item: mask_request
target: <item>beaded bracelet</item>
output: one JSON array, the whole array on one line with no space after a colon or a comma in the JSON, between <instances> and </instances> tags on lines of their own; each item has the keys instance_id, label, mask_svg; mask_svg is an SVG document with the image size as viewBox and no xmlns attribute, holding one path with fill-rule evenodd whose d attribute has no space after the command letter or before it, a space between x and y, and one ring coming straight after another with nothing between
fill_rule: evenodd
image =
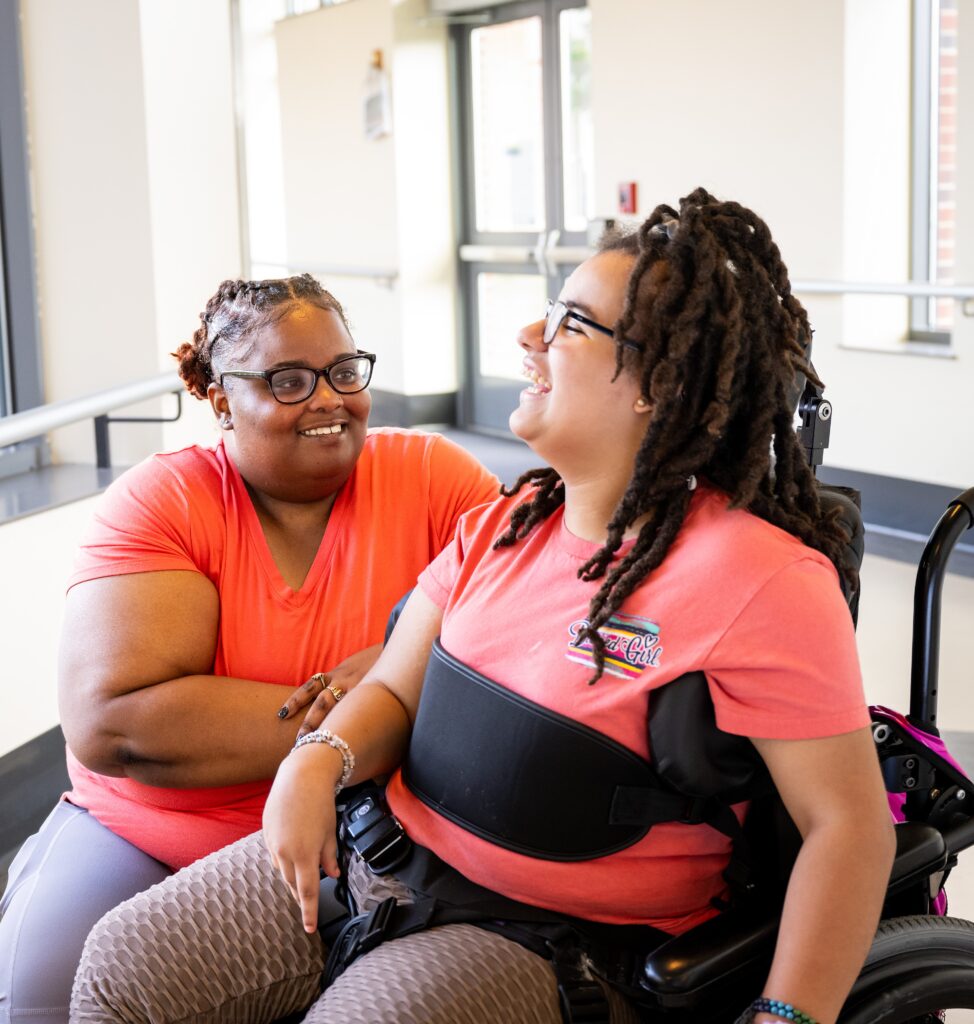
<instances>
[{"instance_id":1,"label":"beaded bracelet","mask_svg":"<svg viewBox=\"0 0 974 1024\"><path fill-rule=\"evenodd\" d=\"M325 743L338 751L342 757L343 767L342 774L334 789L336 795L348 784L355 769L355 757L348 745L342 738L325 729L319 729L308 733L296 740L291 752L311 743Z\"/></svg>"},{"instance_id":2,"label":"beaded bracelet","mask_svg":"<svg viewBox=\"0 0 974 1024\"><path fill-rule=\"evenodd\" d=\"M739 1021L752 1021L757 1013L769 1013L795 1024L818 1024L814 1018L788 1003L763 997L759 997L752 1002Z\"/></svg>"}]
</instances>

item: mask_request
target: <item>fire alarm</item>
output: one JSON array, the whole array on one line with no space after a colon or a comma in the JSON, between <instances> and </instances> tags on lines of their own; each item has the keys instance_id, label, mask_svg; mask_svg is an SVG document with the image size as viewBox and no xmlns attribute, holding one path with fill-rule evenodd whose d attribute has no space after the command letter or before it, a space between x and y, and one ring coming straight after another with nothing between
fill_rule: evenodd
<instances>
[{"instance_id":1,"label":"fire alarm","mask_svg":"<svg viewBox=\"0 0 974 1024\"><path fill-rule=\"evenodd\" d=\"M624 182L619 185L618 190L618 209L620 213L627 214L635 214L637 211L637 182Z\"/></svg>"}]
</instances>

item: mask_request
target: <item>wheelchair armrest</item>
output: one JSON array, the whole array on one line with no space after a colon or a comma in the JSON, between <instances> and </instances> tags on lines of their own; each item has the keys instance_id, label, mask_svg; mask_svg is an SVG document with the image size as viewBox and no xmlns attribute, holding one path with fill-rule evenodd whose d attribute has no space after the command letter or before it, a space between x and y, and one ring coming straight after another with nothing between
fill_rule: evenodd
<instances>
[{"instance_id":1,"label":"wheelchair armrest","mask_svg":"<svg viewBox=\"0 0 974 1024\"><path fill-rule=\"evenodd\" d=\"M742 974L757 967L764 971L772 955L779 925L779 907L733 908L679 936L674 937L647 956L641 985L655 996L660 1006L666 1008L692 1007L722 988L727 980L743 981Z\"/></svg>"},{"instance_id":2,"label":"wheelchair armrest","mask_svg":"<svg viewBox=\"0 0 974 1024\"><path fill-rule=\"evenodd\" d=\"M719 996L732 978L736 988L752 975L759 986L770 964L779 923L779 907L775 905L733 908L695 928L666 942L647 957L641 984L665 1008L686 1008L698 1006L705 1000ZM943 835L931 826L916 822L901 822L896 825L897 850L890 878L890 892L900 891L919 880L945 868L949 856Z\"/></svg>"},{"instance_id":3,"label":"wheelchair armrest","mask_svg":"<svg viewBox=\"0 0 974 1024\"><path fill-rule=\"evenodd\" d=\"M895 828L897 846L889 884L889 893L896 893L919 880L945 868L948 860L948 850L943 834L932 826L919 822L898 822Z\"/></svg>"}]
</instances>

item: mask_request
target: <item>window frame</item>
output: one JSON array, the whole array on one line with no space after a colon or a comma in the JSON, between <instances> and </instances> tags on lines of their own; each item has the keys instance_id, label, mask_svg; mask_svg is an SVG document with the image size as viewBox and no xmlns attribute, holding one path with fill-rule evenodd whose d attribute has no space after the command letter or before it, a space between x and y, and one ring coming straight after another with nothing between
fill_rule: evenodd
<instances>
[{"instance_id":1,"label":"window frame","mask_svg":"<svg viewBox=\"0 0 974 1024\"><path fill-rule=\"evenodd\" d=\"M24 83L19 2L15 0L0 0L0 417L42 405L44 398L39 329L37 315L34 241L24 98ZM5 452L0 455L0 475L4 475L3 463L11 453ZM24 443L40 446L40 441Z\"/></svg>"},{"instance_id":2,"label":"window frame","mask_svg":"<svg viewBox=\"0 0 974 1024\"><path fill-rule=\"evenodd\" d=\"M910 281L919 284L937 283L937 217L939 150L939 93L934 87L934 73L939 64L939 23L940 0L912 0L911 121L911 230ZM914 297L909 300L909 340L946 346L951 343L951 332L936 328L931 309L937 299Z\"/></svg>"}]
</instances>

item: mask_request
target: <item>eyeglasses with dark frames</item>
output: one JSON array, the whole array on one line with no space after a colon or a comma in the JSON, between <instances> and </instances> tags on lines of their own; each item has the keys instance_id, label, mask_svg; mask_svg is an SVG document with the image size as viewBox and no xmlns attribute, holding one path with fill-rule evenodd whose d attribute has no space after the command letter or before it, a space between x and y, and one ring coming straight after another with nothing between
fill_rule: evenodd
<instances>
[{"instance_id":1,"label":"eyeglasses with dark frames","mask_svg":"<svg viewBox=\"0 0 974 1024\"><path fill-rule=\"evenodd\" d=\"M614 339L614 330L589 318L569 306L561 300L547 300L543 341L546 346L551 344L566 318L571 318L609 337ZM624 337L620 342L623 346L639 352L646 350L644 343Z\"/></svg>"},{"instance_id":2,"label":"eyeglasses with dark frames","mask_svg":"<svg viewBox=\"0 0 974 1024\"><path fill-rule=\"evenodd\" d=\"M264 371L226 371L220 375L220 386L229 377L260 379L267 383L273 397L281 404L295 404L307 400L315 392L319 378L324 377L331 389L339 394L353 394L364 390L370 382L376 355L371 353L360 351L356 353L345 356L320 369L301 366L288 367Z\"/></svg>"}]
</instances>

